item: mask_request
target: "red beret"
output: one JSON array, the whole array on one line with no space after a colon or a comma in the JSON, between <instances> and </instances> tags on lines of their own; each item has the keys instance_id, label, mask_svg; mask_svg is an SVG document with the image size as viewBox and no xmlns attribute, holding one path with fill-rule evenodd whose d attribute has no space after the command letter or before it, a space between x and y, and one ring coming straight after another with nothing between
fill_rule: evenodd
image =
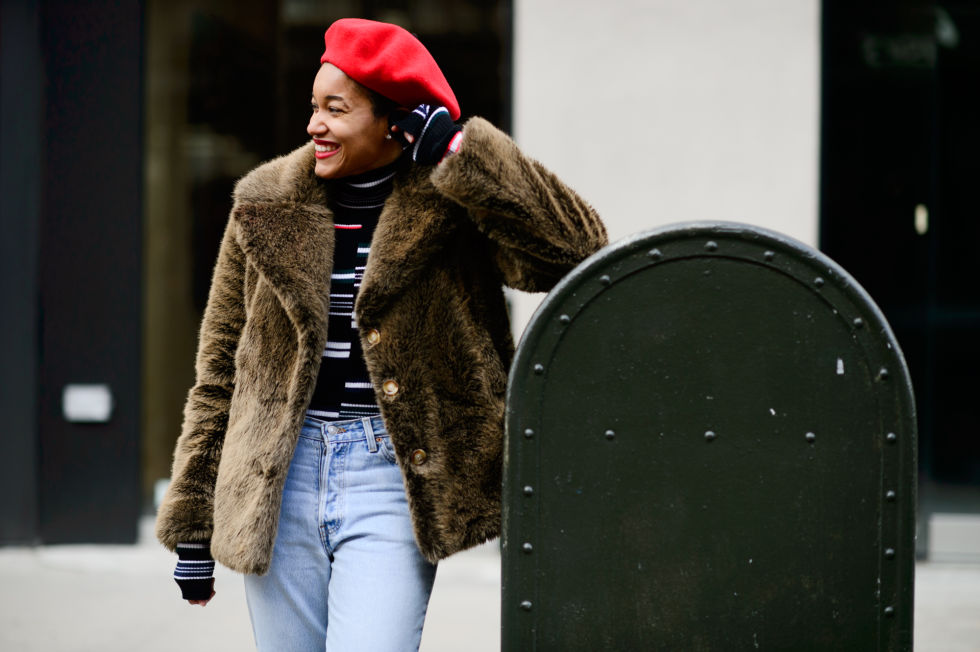
<instances>
[{"instance_id":1,"label":"red beret","mask_svg":"<svg viewBox=\"0 0 980 652\"><path fill-rule=\"evenodd\" d=\"M411 33L396 25L362 19L348 18L335 21L325 32L325 50L319 61L331 63L353 79L368 88L408 108L413 108L420 104L432 104L446 106L453 121L460 117L460 109L453 91L430 53Z\"/></svg>"}]
</instances>

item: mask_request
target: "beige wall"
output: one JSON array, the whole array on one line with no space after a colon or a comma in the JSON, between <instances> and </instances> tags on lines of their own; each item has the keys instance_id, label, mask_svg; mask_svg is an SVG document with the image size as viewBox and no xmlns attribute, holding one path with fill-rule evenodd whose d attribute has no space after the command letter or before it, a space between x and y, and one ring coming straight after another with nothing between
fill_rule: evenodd
<instances>
[{"instance_id":1,"label":"beige wall","mask_svg":"<svg viewBox=\"0 0 980 652\"><path fill-rule=\"evenodd\" d=\"M819 3L815 0L515 0L514 133L524 150L554 170L597 208L607 223L612 241L637 231L681 221L725 219L750 223L777 230L812 245L816 244L819 95ZM541 297L515 297L515 325L520 330Z\"/></svg>"}]
</instances>

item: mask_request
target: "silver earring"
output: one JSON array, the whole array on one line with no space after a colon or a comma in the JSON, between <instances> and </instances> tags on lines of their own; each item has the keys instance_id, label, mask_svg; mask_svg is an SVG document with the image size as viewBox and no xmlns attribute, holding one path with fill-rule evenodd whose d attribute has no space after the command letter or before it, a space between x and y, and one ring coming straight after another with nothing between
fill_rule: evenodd
<instances>
[{"instance_id":1,"label":"silver earring","mask_svg":"<svg viewBox=\"0 0 980 652\"><path fill-rule=\"evenodd\" d=\"M391 133L387 133L385 136L386 141L387 140L391 140L392 138L392 137Z\"/></svg>"}]
</instances>

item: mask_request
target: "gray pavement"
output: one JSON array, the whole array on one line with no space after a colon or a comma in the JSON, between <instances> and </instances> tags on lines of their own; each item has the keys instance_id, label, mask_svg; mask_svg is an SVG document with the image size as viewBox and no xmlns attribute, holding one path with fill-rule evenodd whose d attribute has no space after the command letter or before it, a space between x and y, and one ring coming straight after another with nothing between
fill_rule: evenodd
<instances>
[{"instance_id":1,"label":"gray pavement","mask_svg":"<svg viewBox=\"0 0 980 652\"><path fill-rule=\"evenodd\" d=\"M0 548L0 652L88 652L194 650L220 651L253 649L241 578L219 567L216 576L217 596L207 608L193 607L180 602L176 587L168 577L173 556L145 536L139 544L131 546L48 546L33 548ZM494 544L456 555L440 565L423 637L422 652L499 651L500 605L499 554ZM925 652L980 652L980 564L951 564L921 563L917 566L915 634L916 649ZM383 606L379 606L378 622L384 622Z\"/></svg>"}]
</instances>

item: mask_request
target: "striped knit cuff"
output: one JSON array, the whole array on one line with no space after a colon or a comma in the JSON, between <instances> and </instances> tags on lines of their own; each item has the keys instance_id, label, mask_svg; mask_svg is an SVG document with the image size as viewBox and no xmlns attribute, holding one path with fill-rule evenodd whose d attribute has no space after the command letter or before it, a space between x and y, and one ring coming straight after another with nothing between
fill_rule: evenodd
<instances>
[{"instance_id":1,"label":"striped knit cuff","mask_svg":"<svg viewBox=\"0 0 980 652\"><path fill-rule=\"evenodd\" d=\"M444 154L443 159L447 156L451 154L455 154L459 149L462 142L463 135L461 129L455 133L455 134L450 141Z\"/></svg>"},{"instance_id":2,"label":"striped knit cuff","mask_svg":"<svg viewBox=\"0 0 980 652\"><path fill-rule=\"evenodd\" d=\"M206 600L210 598L213 587L215 562L211 556L209 543L178 543L176 549L178 556L178 560L174 574L174 578L181 590L183 599L188 600Z\"/></svg>"}]
</instances>

